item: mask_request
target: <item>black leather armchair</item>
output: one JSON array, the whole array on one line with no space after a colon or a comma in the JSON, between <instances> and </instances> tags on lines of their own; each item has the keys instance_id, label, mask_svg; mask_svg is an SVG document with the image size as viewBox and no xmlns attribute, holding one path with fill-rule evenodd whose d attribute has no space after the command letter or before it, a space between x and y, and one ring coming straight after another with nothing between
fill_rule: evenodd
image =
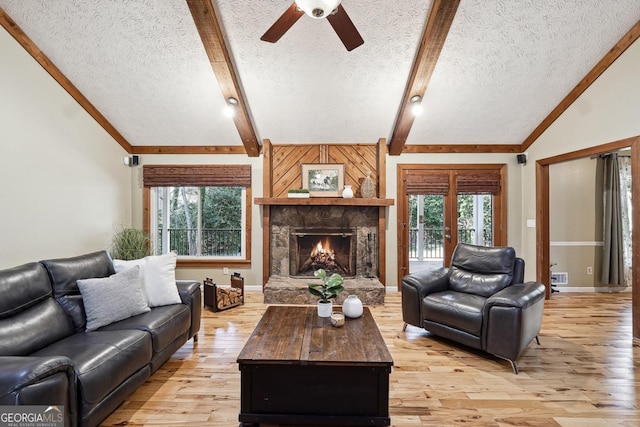
<instances>
[{"instance_id":1,"label":"black leather armchair","mask_svg":"<svg viewBox=\"0 0 640 427\"><path fill-rule=\"evenodd\" d=\"M508 247L487 247L459 244L455 248L450 267L421 271L404 276L402 283L402 305L404 328L409 324L423 328L434 334L486 352L509 361L516 375L518 371L516 360L534 338L539 345L538 335L541 327L544 304L545 288L543 284L535 282L522 283L524 276L524 260L515 256L515 249Z\"/></svg>"}]
</instances>

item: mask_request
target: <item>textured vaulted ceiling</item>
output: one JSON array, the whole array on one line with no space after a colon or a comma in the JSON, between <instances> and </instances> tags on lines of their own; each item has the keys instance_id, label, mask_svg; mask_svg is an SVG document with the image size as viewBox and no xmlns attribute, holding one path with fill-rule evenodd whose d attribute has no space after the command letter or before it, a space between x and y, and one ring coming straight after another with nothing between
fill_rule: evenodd
<instances>
[{"instance_id":1,"label":"textured vaulted ceiling","mask_svg":"<svg viewBox=\"0 0 640 427\"><path fill-rule=\"evenodd\" d=\"M433 1L418 0L345 0L341 1L366 43L348 53L327 21L303 17L275 44L260 41L260 37L290 5L292 0L212 0L212 4L224 41L258 141L267 138L275 143L374 142L381 138L391 139ZM639 0L461 0L423 97L424 113L413 121L405 145L478 144L522 144L532 132L632 27L640 21ZM219 76L215 74L186 0L0 0L0 7L134 149L144 147L244 147L234 122L221 114L225 101Z\"/></svg>"},{"instance_id":2,"label":"textured vaulted ceiling","mask_svg":"<svg viewBox=\"0 0 640 427\"><path fill-rule=\"evenodd\" d=\"M424 105L424 115L414 124L407 143L477 144L481 143L520 144L549 113L640 18L640 1L594 0L559 1L555 0L532 1L514 0L488 1L468 1L462 0L429 85Z\"/></svg>"}]
</instances>

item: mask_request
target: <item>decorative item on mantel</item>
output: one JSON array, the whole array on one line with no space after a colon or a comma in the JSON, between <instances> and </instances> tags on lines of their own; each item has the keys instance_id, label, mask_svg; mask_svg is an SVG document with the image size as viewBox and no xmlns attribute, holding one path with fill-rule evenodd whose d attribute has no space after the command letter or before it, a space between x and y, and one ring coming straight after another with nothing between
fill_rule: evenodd
<instances>
[{"instance_id":1,"label":"decorative item on mantel","mask_svg":"<svg viewBox=\"0 0 640 427\"><path fill-rule=\"evenodd\" d=\"M289 199L290 198L309 198L310 194L308 189L289 189L287 194Z\"/></svg>"},{"instance_id":2,"label":"decorative item on mantel","mask_svg":"<svg viewBox=\"0 0 640 427\"><path fill-rule=\"evenodd\" d=\"M362 302L357 295L352 294L348 296L345 300L342 305L342 311L345 316L351 318L356 318L360 317L363 313L363 306Z\"/></svg>"},{"instance_id":3,"label":"decorative item on mantel","mask_svg":"<svg viewBox=\"0 0 640 427\"><path fill-rule=\"evenodd\" d=\"M310 197L339 197L340 191L344 184L344 178L345 164L301 164L302 188L309 190Z\"/></svg>"},{"instance_id":4,"label":"decorative item on mantel","mask_svg":"<svg viewBox=\"0 0 640 427\"><path fill-rule=\"evenodd\" d=\"M344 185L344 188L342 193L342 197L345 198L353 198L354 194L351 185Z\"/></svg>"},{"instance_id":5,"label":"decorative item on mantel","mask_svg":"<svg viewBox=\"0 0 640 427\"><path fill-rule=\"evenodd\" d=\"M328 277L326 271L323 269L319 269L314 272L314 277L322 279L322 283L318 284L308 284L309 292L313 295L320 298L318 302L318 317L330 317L333 311L333 304L332 299L336 298L338 294L344 290L343 283L343 278L339 273L334 273Z\"/></svg>"},{"instance_id":6,"label":"decorative item on mantel","mask_svg":"<svg viewBox=\"0 0 640 427\"><path fill-rule=\"evenodd\" d=\"M371 172L369 169L366 173L366 177L363 180L360 189L361 196L364 198L373 198L375 195L376 187L374 182L371 176Z\"/></svg>"}]
</instances>

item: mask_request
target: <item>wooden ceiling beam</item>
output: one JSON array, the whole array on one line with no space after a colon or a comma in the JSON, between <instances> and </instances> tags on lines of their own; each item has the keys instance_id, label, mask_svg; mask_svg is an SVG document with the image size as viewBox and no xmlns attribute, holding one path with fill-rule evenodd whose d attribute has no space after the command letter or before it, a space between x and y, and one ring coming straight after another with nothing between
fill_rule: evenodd
<instances>
[{"instance_id":1,"label":"wooden ceiling beam","mask_svg":"<svg viewBox=\"0 0 640 427\"><path fill-rule=\"evenodd\" d=\"M235 114L233 119L247 153L251 157L259 157L260 147L256 133L253 126L249 108L231 59L214 9L211 0L186 0L208 57L225 100L232 97L238 101Z\"/></svg>"},{"instance_id":2,"label":"wooden ceiling beam","mask_svg":"<svg viewBox=\"0 0 640 427\"><path fill-rule=\"evenodd\" d=\"M0 24L43 68L71 97L75 99L78 103L111 137L115 139L122 148L129 153L132 153L132 146L81 92L71 82L57 67L24 32L2 8L0 8Z\"/></svg>"},{"instance_id":3,"label":"wooden ceiling beam","mask_svg":"<svg viewBox=\"0 0 640 427\"><path fill-rule=\"evenodd\" d=\"M411 97L418 95L424 100L424 95L456 13L460 0L434 0L430 14L422 36L421 42L405 90L389 144L389 155L401 155L414 120L414 116L411 111Z\"/></svg>"}]
</instances>

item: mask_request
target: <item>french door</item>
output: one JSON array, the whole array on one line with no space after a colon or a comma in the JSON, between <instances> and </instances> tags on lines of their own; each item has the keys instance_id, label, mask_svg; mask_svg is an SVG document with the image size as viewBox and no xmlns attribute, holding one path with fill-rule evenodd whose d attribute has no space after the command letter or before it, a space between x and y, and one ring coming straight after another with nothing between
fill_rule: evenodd
<instances>
[{"instance_id":1,"label":"french door","mask_svg":"<svg viewBox=\"0 0 640 427\"><path fill-rule=\"evenodd\" d=\"M505 185L506 165L398 165L398 235L399 239L398 252L398 285L404 275L422 269L449 265L454 248L458 242L487 246L499 246L506 245L506 231L503 226L506 222L506 194Z\"/></svg>"}]
</instances>

